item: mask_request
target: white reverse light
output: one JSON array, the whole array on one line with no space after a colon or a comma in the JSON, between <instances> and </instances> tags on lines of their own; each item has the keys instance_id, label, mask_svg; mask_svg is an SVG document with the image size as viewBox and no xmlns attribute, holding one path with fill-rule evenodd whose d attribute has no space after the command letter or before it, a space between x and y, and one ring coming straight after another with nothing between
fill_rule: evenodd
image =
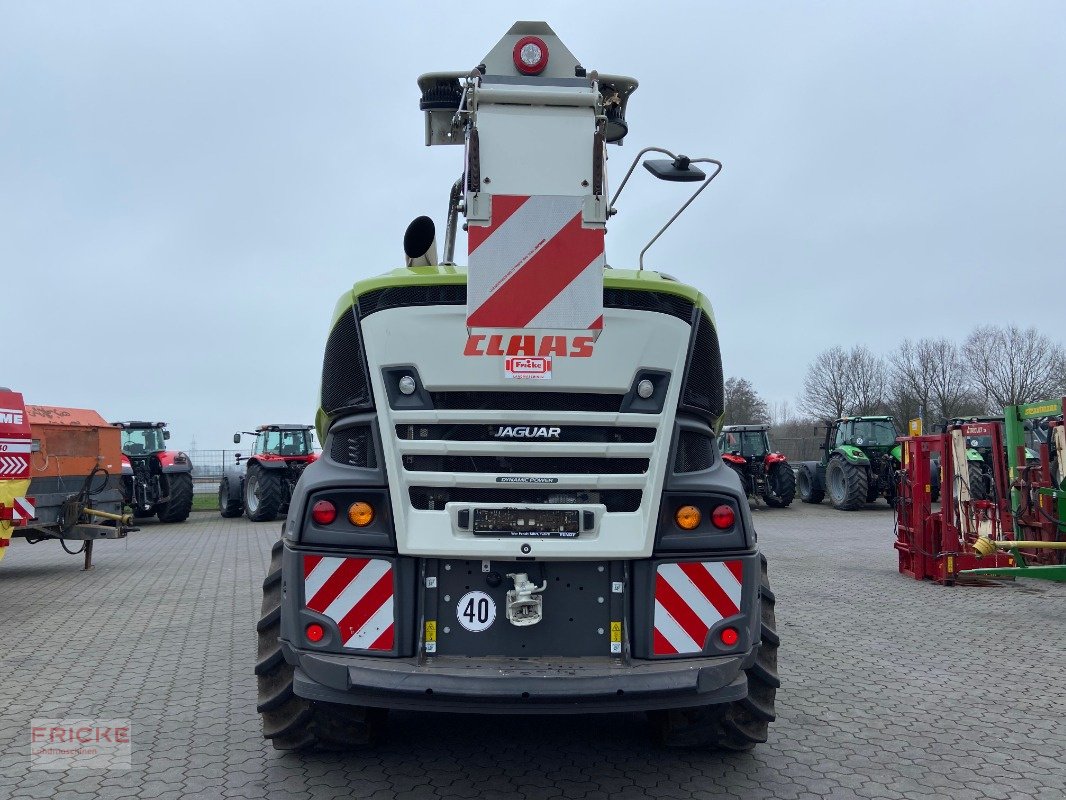
<instances>
[{"instance_id":1,"label":"white reverse light","mask_svg":"<svg viewBox=\"0 0 1066 800\"><path fill-rule=\"evenodd\" d=\"M413 377L409 375L403 375L398 382L398 387L401 393L405 395L410 395L414 393L417 387L416 383Z\"/></svg>"},{"instance_id":2,"label":"white reverse light","mask_svg":"<svg viewBox=\"0 0 1066 800\"><path fill-rule=\"evenodd\" d=\"M647 379L642 379L637 386L637 394L643 399L648 399L654 394L654 386L653 382Z\"/></svg>"}]
</instances>

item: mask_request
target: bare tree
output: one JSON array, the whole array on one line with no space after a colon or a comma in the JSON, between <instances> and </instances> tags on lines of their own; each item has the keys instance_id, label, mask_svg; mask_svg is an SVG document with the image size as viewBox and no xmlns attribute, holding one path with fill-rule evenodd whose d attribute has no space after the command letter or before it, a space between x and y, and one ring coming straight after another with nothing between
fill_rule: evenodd
<instances>
[{"instance_id":1,"label":"bare tree","mask_svg":"<svg viewBox=\"0 0 1066 800\"><path fill-rule=\"evenodd\" d=\"M859 415L867 415L886 412L886 395L888 384L888 375L885 361L863 345L856 345L846 354L852 389L852 401L847 413Z\"/></svg>"},{"instance_id":2,"label":"bare tree","mask_svg":"<svg viewBox=\"0 0 1066 800\"><path fill-rule=\"evenodd\" d=\"M893 414L902 422L915 416L928 417L930 400L932 377L932 367L922 354L922 342L915 343L908 339L903 341L888 358L893 389Z\"/></svg>"},{"instance_id":3,"label":"bare tree","mask_svg":"<svg viewBox=\"0 0 1066 800\"><path fill-rule=\"evenodd\" d=\"M767 423L771 417L767 404L758 394L750 382L743 378L731 377L725 383L725 403L724 424Z\"/></svg>"},{"instance_id":4,"label":"bare tree","mask_svg":"<svg viewBox=\"0 0 1066 800\"><path fill-rule=\"evenodd\" d=\"M851 379L849 373L849 355L841 346L835 346L820 353L808 367L800 400L800 407L806 413L818 419L835 419L843 415L852 404L853 395Z\"/></svg>"},{"instance_id":5,"label":"bare tree","mask_svg":"<svg viewBox=\"0 0 1066 800\"><path fill-rule=\"evenodd\" d=\"M965 362L972 382L982 393L988 411L998 411L1004 406L1031 402L1060 395L1064 388L1064 367L1066 363L1066 350L1033 327L1022 329L1013 324L1002 328L990 325L977 327L966 339L962 349Z\"/></svg>"}]
</instances>

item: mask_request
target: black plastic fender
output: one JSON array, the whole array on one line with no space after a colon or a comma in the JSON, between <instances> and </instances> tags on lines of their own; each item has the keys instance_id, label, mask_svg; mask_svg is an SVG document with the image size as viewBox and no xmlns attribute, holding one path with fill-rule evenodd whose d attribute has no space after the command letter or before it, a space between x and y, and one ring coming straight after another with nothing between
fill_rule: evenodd
<instances>
[{"instance_id":1,"label":"black plastic fender","mask_svg":"<svg viewBox=\"0 0 1066 800\"><path fill-rule=\"evenodd\" d=\"M252 458L247 461L249 468L253 463L263 469L284 470L288 468L288 463L284 460L261 460Z\"/></svg>"}]
</instances>

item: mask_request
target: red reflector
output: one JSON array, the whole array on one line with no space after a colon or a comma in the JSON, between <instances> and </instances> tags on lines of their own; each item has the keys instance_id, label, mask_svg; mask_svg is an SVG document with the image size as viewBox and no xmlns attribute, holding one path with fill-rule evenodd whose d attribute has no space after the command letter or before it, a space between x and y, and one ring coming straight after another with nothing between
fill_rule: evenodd
<instances>
[{"instance_id":1,"label":"red reflector","mask_svg":"<svg viewBox=\"0 0 1066 800\"><path fill-rule=\"evenodd\" d=\"M719 635L720 639L723 644L730 647L736 644L739 638L738 632L733 628L724 628Z\"/></svg>"},{"instance_id":2,"label":"red reflector","mask_svg":"<svg viewBox=\"0 0 1066 800\"><path fill-rule=\"evenodd\" d=\"M534 36L528 36L520 39L515 45L513 52L513 60L517 69L524 75L538 75L547 67L549 55L548 48L543 40Z\"/></svg>"},{"instance_id":3,"label":"red reflector","mask_svg":"<svg viewBox=\"0 0 1066 800\"><path fill-rule=\"evenodd\" d=\"M322 626L313 623L308 625L305 631L306 637L311 643L317 643L323 639L325 635L325 631Z\"/></svg>"},{"instance_id":4,"label":"red reflector","mask_svg":"<svg viewBox=\"0 0 1066 800\"><path fill-rule=\"evenodd\" d=\"M735 521L735 513L731 506L727 505L720 505L713 510L711 518L714 526L723 530L732 527Z\"/></svg>"},{"instance_id":5,"label":"red reflector","mask_svg":"<svg viewBox=\"0 0 1066 800\"><path fill-rule=\"evenodd\" d=\"M337 514L336 506L331 502L326 500L321 500L316 502L312 508L312 518L316 524L327 525L335 521Z\"/></svg>"}]
</instances>

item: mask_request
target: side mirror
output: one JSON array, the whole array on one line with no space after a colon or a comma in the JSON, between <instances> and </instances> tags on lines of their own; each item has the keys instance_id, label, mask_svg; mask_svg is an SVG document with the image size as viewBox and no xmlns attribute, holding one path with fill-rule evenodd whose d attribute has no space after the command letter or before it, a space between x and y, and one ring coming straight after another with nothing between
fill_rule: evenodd
<instances>
[{"instance_id":1,"label":"side mirror","mask_svg":"<svg viewBox=\"0 0 1066 800\"><path fill-rule=\"evenodd\" d=\"M643 162L644 167L658 179L673 182L694 182L703 181L707 175L697 167L692 166L689 158L683 155L671 160L647 160Z\"/></svg>"},{"instance_id":2,"label":"side mirror","mask_svg":"<svg viewBox=\"0 0 1066 800\"><path fill-rule=\"evenodd\" d=\"M233 436L233 441L235 444L239 444L241 440L241 434L236 432Z\"/></svg>"},{"instance_id":3,"label":"side mirror","mask_svg":"<svg viewBox=\"0 0 1066 800\"><path fill-rule=\"evenodd\" d=\"M240 454L239 452L235 454L235 460L239 461L241 458L241 452Z\"/></svg>"},{"instance_id":4,"label":"side mirror","mask_svg":"<svg viewBox=\"0 0 1066 800\"><path fill-rule=\"evenodd\" d=\"M163 431L163 436L164 440L169 440L170 438L170 433L167 429Z\"/></svg>"}]
</instances>

